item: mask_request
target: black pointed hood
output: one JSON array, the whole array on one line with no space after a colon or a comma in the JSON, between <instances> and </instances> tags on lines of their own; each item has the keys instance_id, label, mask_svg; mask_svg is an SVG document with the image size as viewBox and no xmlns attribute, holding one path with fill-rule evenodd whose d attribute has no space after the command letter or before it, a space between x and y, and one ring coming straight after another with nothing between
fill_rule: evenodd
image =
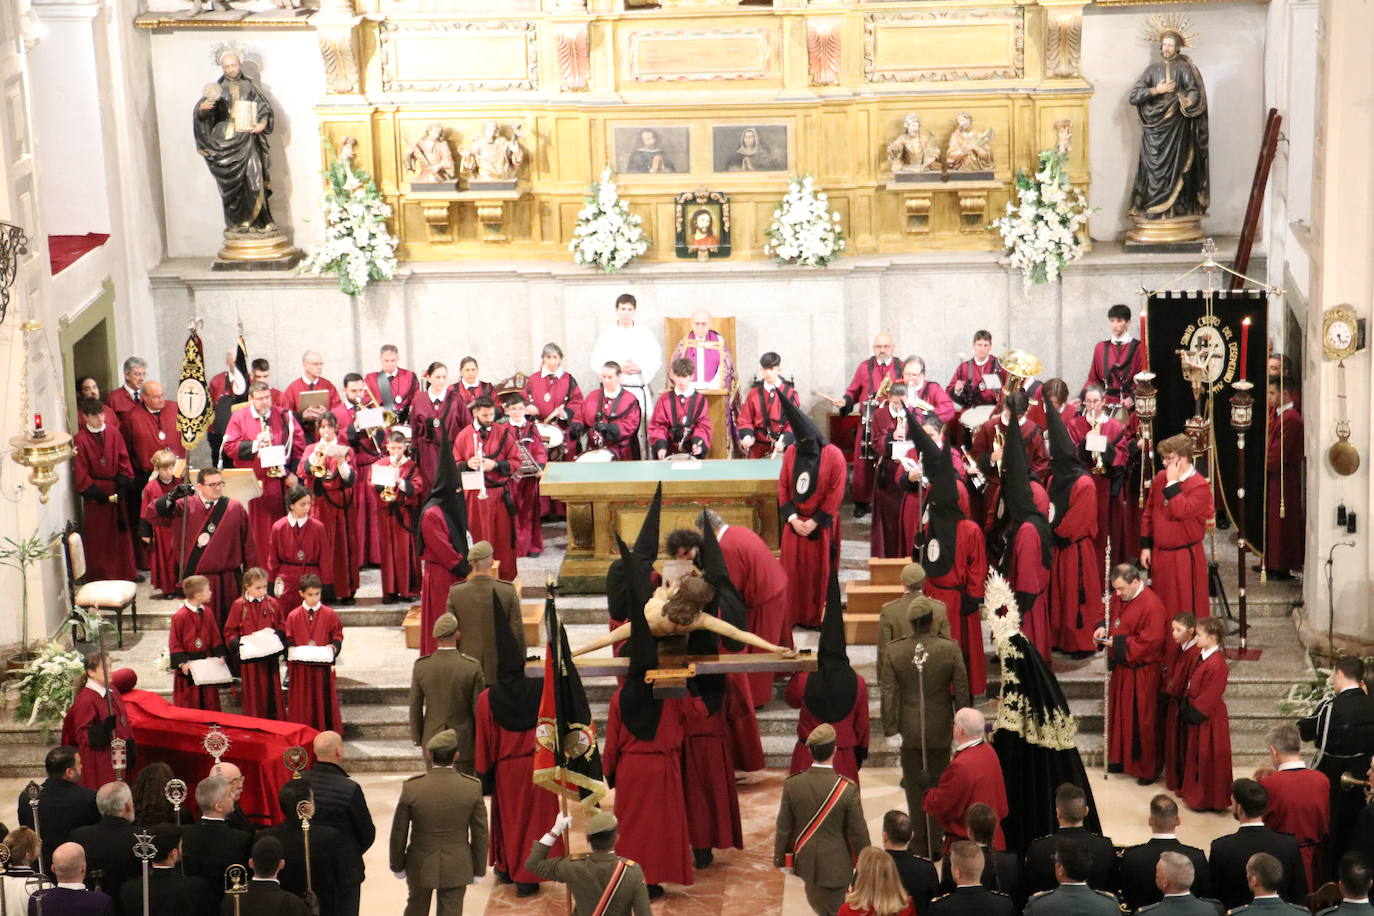
<instances>
[{"instance_id":1,"label":"black pointed hood","mask_svg":"<svg viewBox=\"0 0 1374 916\"><path fill-rule=\"evenodd\" d=\"M815 493L819 485L819 475L822 451L826 441L815 424L807 414L787 398L782 396L779 400L782 411L788 422L794 435L792 476L791 485L794 503L802 502Z\"/></svg>"},{"instance_id":2,"label":"black pointed hood","mask_svg":"<svg viewBox=\"0 0 1374 916\"><path fill-rule=\"evenodd\" d=\"M645 682L644 673L658 666L657 645L645 616L644 606L652 596L650 574L653 568L642 564L617 533L615 539L624 566L627 597L627 609L631 630L628 646L629 667L620 694L620 715L628 730L638 739L647 742L655 739L662 710L662 701L654 698L652 686Z\"/></svg>"},{"instance_id":3,"label":"black pointed hood","mask_svg":"<svg viewBox=\"0 0 1374 916\"><path fill-rule=\"evenodd\" d=\"M533 729L537 722L543 686L542 678L530 678L525 675L525 654L513 634L497 593L492 594L493 628L498 658L496 683L489 686L488 695L493 715L499 727L514 732L524 732Z\"/></svg>"},{"instance_id":4,"label":"black pointed hood","mask_svg":"<svg viewBox=\"0 0 1374 916\"><path fill-rule=\"evenodd\" d=\"M827 596L818 649L818 669L808 674L805 690L805 701L807 709L822 722L834 723L843 720L852 713L857 697L857 675L850 663L847 653L840 588L837 569L832 568L828 585Z\"/></svg>"},{"instance_id":5,"label":"black pointed hood","mask_svg":"<svg viewBox=\"0 0 1374 916\"><path fill-rule=\"evenodd\" d=\"M1006 542L1002 558L1003 572L1009 571L1013 556L1012 542L1023 523L1033 523L1040 535L1043 566L1049 568L1052 564L1053 533L1047 517L1036 507L1032 490L1029 464L1020 430L1020 413L1009 404L1010 419L1008 432L1005 437L1003 468L1001 476L1001 492L1005 507L1006 521L1004 532Z\"/></svg>"},{"instance_id":6,"label":"black pointed hood","mask_svg":"<svg viewBox=\"0 0 1374 916\"><path fill-rule=\"evenodd\" d=\"M441 508L445 517L451 543L465 558L469 548L469 536L465 500L461 487L461 476L446 429L441 424L438 448L439 453L436 477L432 484L429 497L415 518L416 555L421 556L424 552L422 525L423 514L432 506L437 506Z\"/></svg>"},{"instance_id":7,"label":"black pointed hood","mask_svg":"<svg viewBox=\"0 0 1374 916\"><path fill-rule=\"evenodd\" d=\"M942 450L920 424L916 424L911 434L921 455L924 475L930 483L921 523L927 534L921 555L913 558L921 564L929 576L942 576L952 568L956 556L958 523L966 518L960 506L957 479L948 442Z\"/></svg>"},{"instance_id":8,"label":"black pointed hood","mask_svg":"<svg viewBox=\"0 0 1374 916\"><path fill-rule=\"evenodd\" d=\"M658 556L662 495L662 483L656 490L636 539L632 554L644 568L651 568ZM614 560L607 569L606 588L609 614L612 620L622 623L629 619L628 594L625 563L621 560Z\"/></svg>"},{"instance_id":9,"label":"black pointed hood","mask_svg":"<svg viewBox=\"0 0 1374 916\"><path fill-rule=\"evenodd\" d=\"M1071 491L1078 478L1088 473L1080 460L1078 449L1074 444L1060 413L1053 405L1045 403L1045 412L1048 429L1051 479L1049 493L1051 504L1049 520L1056 529L1067 513Z\"/></svg>"},{"instance_id":10,"label":"black pointed hood","mask_svg":"<svg viewBox=\"0 0 1374 916\"><path fill-rule=\"evenodd\" d=\"M705 579L714 588L715 596L705 610L741 630L747 629L747 604L741 593L732 581L724 555L714 530L703 511L697 521L702 534L702 541L698 561ZM738 651L739 645L726 645L733 651Z\"/></svg>"}]
</instances>

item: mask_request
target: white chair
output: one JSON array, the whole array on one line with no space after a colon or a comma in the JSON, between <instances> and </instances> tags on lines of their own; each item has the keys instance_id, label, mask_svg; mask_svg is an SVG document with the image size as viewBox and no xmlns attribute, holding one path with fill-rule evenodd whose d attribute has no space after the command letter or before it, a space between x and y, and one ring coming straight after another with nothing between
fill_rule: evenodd
<instances>
[{"instance_id":1,"label":"white chair","mask_svg":"<svg viewBox=\"0 0 1374 916\"><path fill-rule=\"evenodd\" d=\"M63 542L70 596L73 604L86 610L96 610L102 613L113 611L116 617L117 636L119 649L123 647L123 616L125 609L129 609L134 633L139 632L137 617L137 584L128 580L105 580L85 581L86 565L82 536L74 523L68 523L64 531Z\"/></svg>"}]
</instances>

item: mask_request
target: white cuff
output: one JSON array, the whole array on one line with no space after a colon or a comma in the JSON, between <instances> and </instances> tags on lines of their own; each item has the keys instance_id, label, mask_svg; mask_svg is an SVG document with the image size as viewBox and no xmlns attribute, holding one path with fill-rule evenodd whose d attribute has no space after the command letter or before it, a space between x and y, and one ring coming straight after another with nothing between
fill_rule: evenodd
<instances>
[{"instance_id":1,"label":"white cuff","mask_svg":"<svg viewBox=\"0 0 1374 916\"><path fill-rule=\"evenodd\" d=\"M558 841L558 837L551 833L547 833L541 838L540 842L551 849Z\"/></svg>"}]
</instances>

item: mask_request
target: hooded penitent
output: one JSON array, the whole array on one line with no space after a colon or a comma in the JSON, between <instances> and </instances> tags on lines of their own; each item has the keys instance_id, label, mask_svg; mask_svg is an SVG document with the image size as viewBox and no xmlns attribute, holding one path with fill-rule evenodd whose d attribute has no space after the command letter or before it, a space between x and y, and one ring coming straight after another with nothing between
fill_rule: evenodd
<instances>
[{"instance_id":1,"label":"hooded penitent","mask_svg":"<svg viewBox=\"0 0 1374 916\"><path fill-rule=\"evenodd\" d=\"M662 484L660 483L650 504L631 553L644 568L652 568L658 554L662 497ZM629 619L628 596L626 578L626 566L623 560L615 560L610 565L607 572L606 585L609 617L615 622L623 623Z\"/></svg>"},{"instance_id":2,"label":"hooded penitent","mask_svg":"<svg viewBox=\"0 0 1374 916\"><path fill-rule=\"evenodd\" d=\"M1002 498L1006 509L1005 546L1002 555L1002 572L1007 573L1013 558L1012 543L1022 524L1028 522L1035 526L1040 536L1042 564L1048 569L1052 564L1053 534L1047 518L1036 508L1030 482L1029 466L1023 439L1019 433L1020 415L1013 406L1009 406L1010 414L1009 432L1006 437L1002 483Z\"/></svg>"},{"instance_id":3,"label":"hooded penitent","mask_svg":"<svg viewBox=\"0 0 1374 916\"><path fill-rule=\"evenodd\" d=\"M857 675L851 665L847 653L838 571L832 568L828 586L826 603L819 640L817 670L809 673L805 687L805 702L808 710L822 722L834 723L843 720L852 713L857 696Z\"/></svg>"},{"instance_id":4,"label":"hooded penitent","mask_svg":"<svg viewBox=\"0 0 1374 916\"><path fill-rule=\"evenodd\" d=\"M952 567L956 556L958 523L966 517L960 508L957 481L948 445L942 450L920 424L914 424L911 434L921 454L924 474L930 485L926 505L926 517L921 520L929 532L921 557L912 557L922 565L929 577L944 576Z\"/></svg>"},{"instance_id":5,"label":"hooded penitent","mask_svg":"<svg viewBox=\"0 0 1374 916\"><path fill-rule=\"evenodd\" d=\"M616 533L616 541L624 566L625 574L627 609L631 630L628 646L629 667L620 694L620 717L630 732L641 741L649 742L655 739L664 701L654 698L652 685L645 683L644 674L658 666L657 645L646 618L644 608L652 595L650 575L652 567L642 563Z\"/></svg>"},{"instance_id":6,"label":"hooded penitent","mask_svg":"<svg viewBox=\"0 0 1374 916\"><path fill-rule=\"evenodd\" d=\"M1063 520L1068 511L1071 491L1078 478L1088 473L1081 462L1076 448L1058 410L1047 404L1045 412L1048 426L1051 482L1049 493L1051 502L1049 521L1055 528Z\"/></svg>"},{"instance_id":7,"label":"hooded penitent","mask_svg":"<svg viewBox=\"0 0 1374 916\"><path fill-rule=\"evenodd\" d=\"M510 629L509 623L497 594L492 595L495 642L497 651L497 682L488 688L489 700L494 718L501 728L514 732L523 732L534 728L537 721L543 687L542 679L525 677L525 655Z\"/></svg>"},{"instance_id":8,"label":"hooded penitent","mask_svg":"<svg viewBox=\"0 0 1374 916\"><path fill-rule=\"evenodd\" d=\"M465 500L461 487L461 476L446 431L441 427L438 449L439 455L436 476L428 499L416 515L414 532L417 556L424 554L424 546L422 528L422 516L432 506L439 506L445 516L451 543L465 558L469 547L469 538Z\"/></svg>"},{"instance_id":9,"label":"hooded penitent","mask_svg":"<svg viewBox=\"0 0 1374 916\"><path fill-rule=\"evenodd\" d=\"M698 559L705 580L713 587L714 596L703 610L742 630L747 629L747 605L730 578L724 556L714 531L703 512L697 521L703 537ZM737 652L744 646L734 640L724 640L707 630L698 630L689 635L687 644L689 653L696 655L718 654L722 644L728 651ZM713 713L723 705L727 678L723 675L707 675L701 674L692 679L692 685Z\"/></svg>"},{"instance_id":10,"label":"hooded penitent","mask_svg":"<svg viewBox=\"0 0 1374 916\"><path fill-rule=\"evenodd\" d=\"M826 441L810 417L784 396L780 401L781 408L794 433L792 480L793 501L782 506L780 510L784 520L796 511L795 503L806 500L814 493L819 483L822 451ZM821 524L811 537L818 537L821 528L828 526Z\"/></svg>"}]
</instances>

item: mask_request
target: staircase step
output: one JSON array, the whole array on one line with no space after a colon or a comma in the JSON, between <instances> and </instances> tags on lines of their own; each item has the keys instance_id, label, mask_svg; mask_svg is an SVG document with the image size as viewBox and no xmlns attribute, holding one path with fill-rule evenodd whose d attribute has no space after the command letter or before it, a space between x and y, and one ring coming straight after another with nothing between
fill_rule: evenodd
<instances>
[{"instance_id":1,"label":"staircase step","mask_svg":"<svg viewBox=\"0 0 1374 916\"><path fill-rule=\"evenodd\" d=\"M846 584L845 591L847 609L849 613L866 614L877 614L883 605L901 596L903 592L901 585L879 585L855 580Z\"/></svg>"},{"instance_id":2,"label":"staircase step","mask_svg":"<svg viewBox=\"0 0 1374 916\"><path fill-rule=\"evenodd\" d=\"M901 587L900 573L903 568L911 562L908 558L888 558L870 557L868 564L870 582L875 585L894 586Z\"/></svg>"}]
</instances>

